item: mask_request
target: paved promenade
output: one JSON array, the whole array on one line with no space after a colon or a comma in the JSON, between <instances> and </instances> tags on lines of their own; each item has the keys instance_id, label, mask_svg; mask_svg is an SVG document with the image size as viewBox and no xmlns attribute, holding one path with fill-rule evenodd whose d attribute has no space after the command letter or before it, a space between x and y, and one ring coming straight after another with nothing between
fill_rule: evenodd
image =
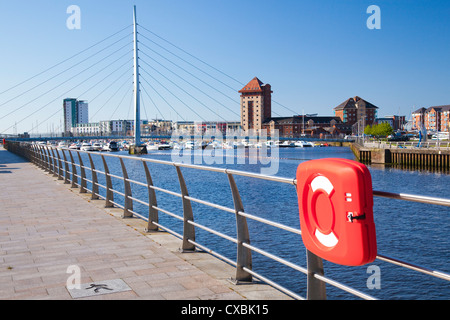
<instances>
[{"instance_id":1,"label":"paved promenade","mask_svg":"<svg viewBox=\"0 0 450 320\"><path fill-rule=\"evenodd\" d=\"M144 233L144 221L137 219L120 219L122 209L104 209L104 201L90 199L90 195L85 195L30 163L0 147L0 300L45 299L83 300L90 299L142 299L175 300L187 299L202 300L269 300L289 298L265 284L235 285L226 280L234 275L234 268L205 253L179 253L180 240L164 232ZM76 275L80 275L81 288L91 295L77 294L67 288L68 279L74 280ZM114 285L118 283L118 289L110 290Z\"/></svg>"}]
</instances>

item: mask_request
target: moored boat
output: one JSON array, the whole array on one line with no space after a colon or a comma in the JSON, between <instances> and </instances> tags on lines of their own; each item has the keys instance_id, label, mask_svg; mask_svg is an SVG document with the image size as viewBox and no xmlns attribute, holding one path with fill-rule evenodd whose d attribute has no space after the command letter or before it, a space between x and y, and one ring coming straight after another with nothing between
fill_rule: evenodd
<instances>
[{"instance_id":1,"label":"moored boat","mask_svg":"<svg viewBox=\"0 0 450 320\"><path fill-rule=\"evenodd\" d=\"M81 151L93 151L95 150L92 145L92 144L86 142L82 143L82 144L80 148Z\"/></svg>"},{"instance_id":2,"label":"moored boat","mask_svg":"<svg viewBox=\"0 0 450 320\"><path fill-rule=\"evenodd\" d=\"M102 144L101 144L97 142L93 144L92 147L94 151L101 151L103 148Z\"/></svg>"},{"instance_id":3,"label":"moored boat","mask_svg":"<svg viewBox=\"0 0 450 320\"><path fill-rule=\"evenodd\" d=\"M103 147L103 151L111 151L109 152L119 151L119 147L117 143L117 142L114 141L110 141L110 142L104 145Z\"/></svg>"}]
</instances>

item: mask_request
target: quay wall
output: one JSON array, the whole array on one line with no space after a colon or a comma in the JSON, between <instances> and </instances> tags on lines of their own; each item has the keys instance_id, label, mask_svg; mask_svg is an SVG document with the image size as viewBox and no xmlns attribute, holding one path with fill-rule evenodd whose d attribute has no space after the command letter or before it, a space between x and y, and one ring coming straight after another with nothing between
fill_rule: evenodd
<instances>
[{"instance_id":1,"label":"quay wall","mask_svg":"<svg viewBox=\"0 0 450 320\"><path fill-rule=\"evenodd\" d=\"M364 147L354 142L350 147L358 161L371 164L382 164L425 169L439 169L445 171L450 170L450 150L446 149L428 148L430 149L418 148L372 148Z\"/></svg>"}]
</instances>

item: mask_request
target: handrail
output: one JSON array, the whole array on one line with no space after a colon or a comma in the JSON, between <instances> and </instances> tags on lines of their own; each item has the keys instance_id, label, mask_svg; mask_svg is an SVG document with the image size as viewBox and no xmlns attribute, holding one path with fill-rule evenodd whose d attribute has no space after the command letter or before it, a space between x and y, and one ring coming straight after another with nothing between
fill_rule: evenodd
<instances>
[{"instance_id":1,"label":"handrail","mask_svg":"<svg viewBox=\"0 0 450 320\"><path fill-rule=\"evenodd\" d=\"M373 190L373 195L375 196L396 199L409 201L423 203L428 204L432 204L444 206L449 206L450 208L450 199L446 199L434 197L414 195L410 194L400 193L396 193L380 191Z\"/></svg>"},{"instance_id":2,"label":"handrail","mask_svg":"<svg viewBox=\"0 0 450 320\"><path fill-rule=\"evenodd\" d=\"M105 172L95 168L91 157L99 153L76 150L61 149L62 159L55 147L41 146L21 142L8 142L8 149L28 159L44 170L63 179L74 187L80 187L80 193L90 191L93 199L103 198L108 206L114 205L124 210L123 219L135 216L148 222L148 230L160 229L168 232L181 239L183 252L188 252L194 250L202 250L214 255L236 267L236 273L233 279L236 283L251 281L253 276L296 299L305 299L296 293L278 284L253 270L251 253L256 252L284 265L308 275L308 279L315 279L312 286L308 285L308 290L314 291L314 294L308 293L307 298L326 299L326 293L324 289L315 288L315 282L328 284L350 293L361 298L371 300L375 298L324 276L320 271L322 264L322 259L307 251L307 268L302 267L255 246L250 244L250 236L247 225L247 218L301 236L301 230L244 212L238 189L234 181L233 175L288 184L296 186L296 179L283 178L236 170L180 163L153 159L111 154L101 154ZM229 182L234 203L234 209L190 196L180 168L186 168L221 173L227 175ZM191 205L191 201L235 215L237 230L236 239L230 236L194 221L194 215ZM176 168L180 185L180 193L154 186L146 163L152 163L172 166ZM232 260L196 241L194 236L197 227L237 245L237 262ZM450 199L380 191L373 190L373 196L450 207ZM450 281L450 274L379 254L375 257L379 260L420 272L444 280ZM163 192L181 199L183 206L183 215L176 214L157 205L155 191ZM124 159L142 162L147 176L147 183L133 180L128 177ZM158 222L158 213L163 213L176 218L183 222L183 234L179 234ZM147 187L149 192L149 201L144 201L133 196L131 192L131 184ZM121 180L124 188L124 192L114 189L110 180L104 185L98 183L97 173L102 174L108 179L112 177ZM119 159L122 170L122 176L110 173L104 157ZM147 206L149 210L149 219L144 215L133 210L133 201ZM123 197L123 205L113 201L113 194L117 194ZM90 167L83 164L81 154L87 154L90 163ZM98 190L99 186L106 190L107 196L101 196ZM77 152L79 163L75 163L72 152ZM86 169L92 173L92 180L86 177ZM91 183L91 189L87 189L87 182ZM80 175L76 173L76 168L80 168ZM71 156L66 158L65 151ZM77 182L77 177L81 179L80 183Z\"/></svg>"}]
</instances>

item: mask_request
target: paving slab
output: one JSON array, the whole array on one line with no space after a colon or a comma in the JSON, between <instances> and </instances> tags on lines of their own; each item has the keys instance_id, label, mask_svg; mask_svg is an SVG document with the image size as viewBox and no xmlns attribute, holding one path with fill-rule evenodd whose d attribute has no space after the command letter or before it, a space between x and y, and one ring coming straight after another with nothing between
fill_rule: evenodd
<instances>
[{"instance_id":1,"label":"paving slab","mask_svg":"<svg viewBox=\"0 0 450 320\"><path fill-rule=\"evenodd\" d=\"M3 193L0 202L0 299L5 300L41 299L82 300L98 299L103 300L116 299L124 300L137 299L160 300L291 300L288 296L267 285L259 283L244 286L234 285L227 280L235 274L235 268L204 252L179 253L180 240L165 232L145 233L146 222L137 218L121 219L122 210L114 208L104 208L104 201L91 200L89 194L80 194L79 190L8 151L0 148L0 189ZM70 288L76 283L94 287L90 295L74 293ZM106 285L110 290L100 287L95 293L96 285ZM113 289L116 284L120 289Z\"/></svg>"}]
</instances>

